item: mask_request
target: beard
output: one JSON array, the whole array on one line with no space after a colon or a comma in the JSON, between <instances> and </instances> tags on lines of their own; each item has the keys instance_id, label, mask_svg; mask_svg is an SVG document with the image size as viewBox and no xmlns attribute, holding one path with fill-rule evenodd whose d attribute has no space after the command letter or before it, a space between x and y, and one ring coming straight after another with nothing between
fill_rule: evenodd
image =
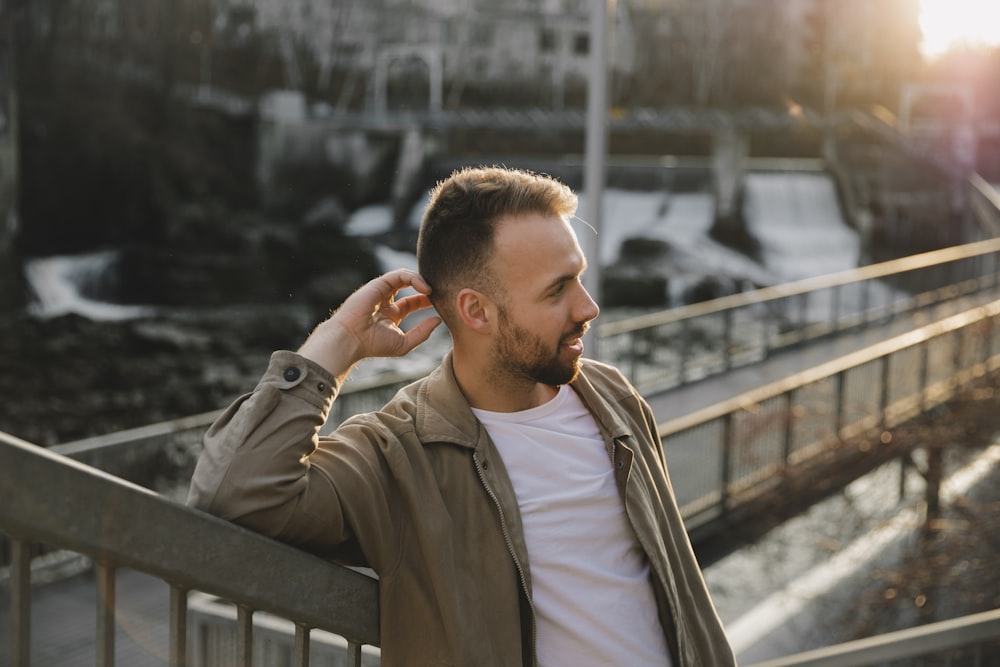
<instances>
[{"instance_id":1,"label":"beard","mask_svg":"<svg viewBox=\"0 0 1000 667\"><path fill-rule=\"evenodd\" d=\"M502 307L499 311L500 333L495 361L495 370L514 380L528 380L535 383L557 386L570 383L577 377L580 369L580 356L574 356L569 360L561 358L560 353L563 340L581 337L588 328L587 322L580 324L575 331L563 337L553 346L545 344L540 337L511 321Z\"/></svg>"}]
</instances>

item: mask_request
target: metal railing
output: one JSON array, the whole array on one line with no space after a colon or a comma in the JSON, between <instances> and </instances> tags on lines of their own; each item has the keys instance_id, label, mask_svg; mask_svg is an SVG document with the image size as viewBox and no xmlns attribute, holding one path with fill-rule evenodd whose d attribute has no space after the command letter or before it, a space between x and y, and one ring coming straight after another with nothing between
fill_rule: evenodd
<instances>
[{"instance_id":1,"label":"metal railing","mask_svg":"<svg viewBox=\"0 0 1000 667\"><path fill-rule=\"evenodd\" d=\"M955 667L967 665L981 667L1000 664L1000 609L886 634L756 664L751 667L874 667L882 665L909 665L913 667L948 665Z\"/></svg>"},{"instance_id":2,"label":"metal railing","mask_svg":"<svg viewBox=\"0 0 1000 667\"><path fill-rule=\"evenodd\" d=\"M725 525L727 516L754 509L756 501L778 490L793 490L796 484L814 485L818 478L807 473L809 466L840 467L861 456L871 466L898 453L885 436L888 430L950 399L1000 367L1000 301L996 301L909 332L658 426L670 467L684 470L684 475L674 477L674 490L689 530L695 531L708 524Z\"/></svg>"},{"instance_id":3,"label":"metal railing","mask_svg":"<svg viewBox=\"0 0 1000 667\"><path fill-rule=\"evenodd\" d=\"M36 542L84 553L95 562L97 594L96 627L97 665L114 665L115 572L123 568L135 569L163 580L170 591L169 664L189 665L189 592L202 591L237 605L228 644L236 665L252 666L255 642L254 612L260 612L262 633L284 633L264 619L273 616L290 619L294 634L285 665L309 665L312 629L347 637L348 665L371 664L361 645L378 646L377 582L363 574L334 565L37 446L0 433L0 530L11 538L10 597L12 614L11 653L14 667L31 665L31 549ZM672 466L686 470L674 480L679 503L690 530L752 504L754 499L779 487L807 464L838 465L842 457L859 454L877 460L881 432L941 403L1000 366L1000 305L997 301L886 341L723 403L661 425L659 431Z\"/></svg>"},{"instance_id":4,"label":"metal railing","mask_svg":"<svg viewBox=\"0 0 1000 667\"><path fill-rule=\"evenodd\" d=\"M1000 278L1000 239L991 239L720 298L714 300L598 325L597 357L619 366L643 394L670 389L765 360L777 351L887 321L904 314L969 295L996 292Z\"/></svg>"},{"instance_id":5,"label":"metal railing","mask_svg":"<svg viewBox=\"0 0 1000 667\"><path fill-rule=\"evenodd\" d=\"M236 604L235 665L250 667L253 663L254 611L268 612L293 621L295 630L294 654L288 664L309 666L310 630L317 629L348 638L348 665L362 665L362 645L379 645L378 583L369 576L330 563L217 518L201 513L150 491L8 435L0 433L0 530L9 537L12 555L9 580L12 623L10 649L12 667L26 667L31 664L31 545L42 543L82 553L94 561L97 592L96 627L96 665L108 667L115 663L116 570L128 568L160 578L169 588L169 639L162 651L173 667L188 665L188 596L190 591L205 591Z\"/></svg>"},{"instance_id":6,"label":"metal railing","mask_svg":"<svg viewBox=\"0 0 1000 667\"><path fill-rule=\"evenodd\" d=\"M115 571L124 567L162 578L170 590L170 664L187 665L188 592L201 590L236 604L235 664L252 665L255 610L293 620L295 638L289 664L308 665L312 628L351 638L349 649L351 665L362 665L362 644L378 645L377 583L369 577L337 566L199 512L103 472L9 436L0 436L0 531L11 537L10 595L13 617L12 654L15 667L30 665L31 574L30 557L33 543L43 543L85 554L95 562L98 597L96 637L99 666L114 663ZM659 430L672 467L686 472L673 481L688 529L696 530L754 505L755 500L787 483L810 464L828 466L858 454L878 461L879 433L941 403L1000 366L1000 300L905 334L728 401L661 425ZM169 429L150 427L145 435L153 439Z\"/></svg>"}]
</instances>

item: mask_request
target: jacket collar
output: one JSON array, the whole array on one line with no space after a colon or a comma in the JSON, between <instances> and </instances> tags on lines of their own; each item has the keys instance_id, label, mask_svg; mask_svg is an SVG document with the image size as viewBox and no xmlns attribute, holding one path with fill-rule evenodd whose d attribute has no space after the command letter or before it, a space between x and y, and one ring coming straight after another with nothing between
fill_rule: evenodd
<instances>
[{"instance_id":1,"label":"jacket collar","mask_svg":"<svg viewBox=\"0 0 1000 667\"><path fill-rule=\"evenodd\" d=\"M421 442L447 442L474 449L482 434L482 427L458 384L454 373L453 354L449 351L438 366L423 381L416 383L416 435ZM614 407L619 403L632 397L632 391L624 381L609 381L608 367L600 363L584 359L579 376L570 386L577 392L584 404L588 408L607 437L615 439L632 435L631 431Z\"/></svg>"}]
</instances>

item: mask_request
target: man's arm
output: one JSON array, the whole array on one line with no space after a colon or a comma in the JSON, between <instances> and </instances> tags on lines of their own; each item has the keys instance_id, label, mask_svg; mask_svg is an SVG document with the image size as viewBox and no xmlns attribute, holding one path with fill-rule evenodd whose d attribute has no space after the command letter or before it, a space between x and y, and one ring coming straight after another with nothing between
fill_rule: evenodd
<instances>
[{"instance_id":1,"label":"man's arm","mask_svg":"<svg viewBox=\"0 0 1000 667\"><path fill-rule=\"evenodd\" d=\"M187 503L277 538L325 550L350 535L341 512L340 494L373 494L369 497L353 499L374 509L378 502L379 480L353 480L348 489L338 489L331 478L310 466L310 458L317 446L319 433L343 380L358 362L367 357L404 355L426 340L441 319L431 316L405 333L399 326L406 316L430 306L428 285L414 271L396 270L367 283L348 298L341 307L313 331L297 352L280 351L273 353L269 367L254 391L238 399L209 429L192 480ZM345 444L335 449L346 471L372 469L359 461L375 448ZM396 293L409 285L416 293L396 301Z\"/></svg>"}]
</instances>

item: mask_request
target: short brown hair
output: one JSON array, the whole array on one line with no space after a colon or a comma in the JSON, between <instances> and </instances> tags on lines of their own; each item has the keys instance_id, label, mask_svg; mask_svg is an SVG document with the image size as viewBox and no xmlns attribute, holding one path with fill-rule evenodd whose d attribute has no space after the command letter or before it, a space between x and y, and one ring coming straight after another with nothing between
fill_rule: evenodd
<instances>
[{"instance_id":1,"label":"short brown hair","mask_svg":"<svg viewBox=\"0 0 1000 667\"><path fill-rule=\"evenodd\" d=\"M455 172L432 189L429 203L422 220L417 245L418 271L432 288L431 300L441 315L447 318L448 305L455 294L465 286L488 292L494 286L488 267L492 254L496 223L505 217L531 214L556 215L568 218L576 212L577 196L569 187L548 175L504 167L467 167Z\"/></svg>"}]
</instances>

